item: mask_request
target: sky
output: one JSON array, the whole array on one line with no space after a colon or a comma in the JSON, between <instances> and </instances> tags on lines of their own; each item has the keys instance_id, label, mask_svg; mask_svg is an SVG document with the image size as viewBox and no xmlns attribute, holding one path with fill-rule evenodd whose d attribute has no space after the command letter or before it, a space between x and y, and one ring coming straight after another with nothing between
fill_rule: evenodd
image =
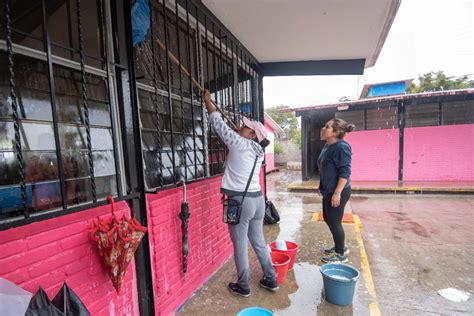
<instances>
[{"instance_id":1,"label":"sky","mask_svg":"<svg viewBox=\"0 0 474 316\"><path fill-rule=\"evenodd\" d=\"M471 75L474 80L474 0L402 0L401 4L381 52L374 67L365 69L364 75L356 76L308 76L264 77L264 100L266 108L282 105L287 105L292 107L305 106L317 103L334 102L344 96L357 100L364 84L410 79L415 79L420 75L432 71L442 71L449 76Z\"/></svg>"}]
</instances>

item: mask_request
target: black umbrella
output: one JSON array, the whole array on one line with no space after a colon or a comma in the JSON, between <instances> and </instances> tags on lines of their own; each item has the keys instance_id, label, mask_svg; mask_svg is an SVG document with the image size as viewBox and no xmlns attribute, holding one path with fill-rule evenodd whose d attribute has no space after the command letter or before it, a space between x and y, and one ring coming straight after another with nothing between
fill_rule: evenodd
<instances>
[{"instance_id":1,"label":"black umbrella","mask_svg":"<svg viewBox=\"0 0 474 316\"><path fill-rule=\"evenodd\" d=\"M179 213L179 217L182 222L181 229L182 227L182 245L183 265L183 269L184 279L186 280L187 267L188 245L188 221L190 216L189 207L186 198L186 183L184 179L180 181L183 183L183 200L181 204L181 212Z\"/></svg>"}]
</instances>

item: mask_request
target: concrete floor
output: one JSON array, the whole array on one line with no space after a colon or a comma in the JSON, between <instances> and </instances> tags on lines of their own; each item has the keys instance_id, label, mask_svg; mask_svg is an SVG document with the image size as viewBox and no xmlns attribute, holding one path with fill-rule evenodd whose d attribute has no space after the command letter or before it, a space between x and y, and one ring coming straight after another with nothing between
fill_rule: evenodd
<instances>
[{"instance_id":1,"label":"concrete floor","mask_svg":"<svg viewBox=\"0 0 474 316\"><path fill-rule=\"evenodd\" d=\"M261 270L253 251L249 251L251 266L251 296L247 298L233 296L226 288L228 282L235 281L236 272L232 258L189 300L179 310L178 315L234 315L246 307L257 306L272 310L275 315L432 315L474 314L474 298L466 302L454 303L438 295L437 290L452 287L474 294L474 231L471 227L474 218L474 196L468 195L459 196L421 195L355 195L351 200L351 208L360 218L361 224L345 224L346 243L350 250L349 263L361 270L361 277L357 285L353 305L346 307L336 306L324 300L322 279L319 269L324 247L332 246L332 238L325 224L312 220L313 213L321 211L321 198L312 193L287 192L286 186L300 177L299 172L282 171L267 176L269 196L279 210L282 220L280 224L264 227L267 243L277 239L292 240L301 246L294 269L288 273L286 282L277 293L271 293L257 286L261 275Z\"/></svg>"}]
</instances>

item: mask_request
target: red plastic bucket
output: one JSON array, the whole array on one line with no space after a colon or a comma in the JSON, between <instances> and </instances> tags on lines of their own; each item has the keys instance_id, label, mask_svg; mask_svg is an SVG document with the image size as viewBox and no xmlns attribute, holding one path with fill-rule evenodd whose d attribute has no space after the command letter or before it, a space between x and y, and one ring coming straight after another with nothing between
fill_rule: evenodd
<instances>
[{"instance_id":1,"label":"red plastic bucket","mask_svg":"<svg viewBox=\"0 0 474 316\"><path fill-rule=\"evenodd\" d=\"M270 253L274 269L276 274L277 282L280 285L284 283L285 282L289 264L290 260L290 257L286 254L278 252L272 252Z\"/></svg>"},{"instance_id":2,"label":"red plastic bucket","mask_svg":"<svg viewBox=\"0 0 474 316\"><path fill-rule=\"evenodd\" d=\"M290 261L288 269L289 270L293 269L294 264L296 260L297 252L299 247L298 244L292 242L286 241L285 242L288 250L283 250L277 249L276 245L276 241L270 243L270 247L272 252L278 252L287 254L290 258Z\"/></svg>"}]
</instances>

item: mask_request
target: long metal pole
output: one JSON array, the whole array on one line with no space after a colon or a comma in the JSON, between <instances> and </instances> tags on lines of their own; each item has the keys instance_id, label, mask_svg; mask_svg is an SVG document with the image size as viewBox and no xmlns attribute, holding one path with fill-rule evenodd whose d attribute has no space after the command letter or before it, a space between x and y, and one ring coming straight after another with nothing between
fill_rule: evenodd
<instances>
[{"instance_id":1,"label":"long metal pole","mask_svg":"<svg viewBox=\"0 0 474 316\"><path fill-rule=\"evenodd\" d=\"M172 168L173 168L171 173L173 177L173 183L176 183L175 171L175 160L174 147L173 124L172 99L171 93L171 83L172 85L171 78L170 61L169 54L165 54L166 58L168 86L167 85L168 91L168 102L170 129L170 138L171 142L170 146L172 153ZM168 43L167 18L166 20L167 13L166 2L165 0L163 2L163 11L164 17L163 21L164 25L165 51L167 51Z\"/></svg>"},{"instance_id":2,"label":"long metal pole","mask_svg":"<svg viewBox=\"0 0 474 316\"><path fill-rule=\"evenodd\" d=\"M51 53L51 49L49 35L47 32L47 23L46 4L44 0L42 1L43 11L43 23L44 45L45 49L47 53L48 73L49 79L50 97L52 113L53 125L55 139L55 143L59 177L61 194L62 202L62 207L65 211L67 208L67 198L65 180L65 175L60 143L57 109L56 98L54 72L52 61Z\"/></svg>"}]
</instances>

